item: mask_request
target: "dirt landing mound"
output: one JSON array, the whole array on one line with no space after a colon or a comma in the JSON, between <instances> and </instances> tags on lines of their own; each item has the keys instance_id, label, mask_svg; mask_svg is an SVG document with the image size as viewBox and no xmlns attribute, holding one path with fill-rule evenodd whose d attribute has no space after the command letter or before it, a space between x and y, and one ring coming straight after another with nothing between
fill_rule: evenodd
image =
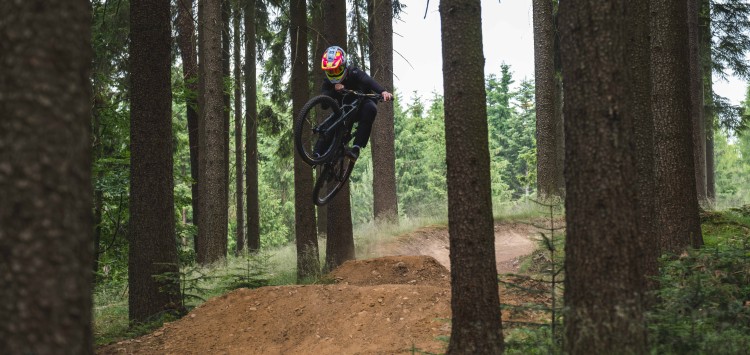
<instances>
[{"instance_id":1,"label":"dirt landing mound","mask_svg":"<svg viewBox=\"0 0 750 355\"><path fill-rule=\"evenodd\" d=\"M391 256L371 259L347 261L329 274L336 283L362 286L369 285L392 284L427 285L445 287L450 287L450 271L431 256Z\"/></svg>"},{"instance_id":2,"label":"dirt landing mound","mask_svg":"<svg viewBox=\"0 0 750 355\"><path fill-rule=\"evenodd\" d=\"M253 290L240 289L208 301L180 320L170 323L153 333L139 338L109 345L98 350L98 354L384 354L411 353L412 348L433 353L443 352L446 344L437 338L450 334L450 292L448 271L432 258L415 256L374 259L348 262L333 272L332 276L340 284L267 287Z\"/></svg>"},{"instance_id":3,"label":"dirt landing mound","mask_svg":"<svg viewBox=\"0 0 750 355\"><path fill-rule=\"evenodd\" d=\"M427 227L381 246L378 255L399 255L346 262L328 276L336 284L320 285L267 287L253 290L240 289L208 301L180 320L173 322L146 336L113 344L97 349L97 354L316 354L383 354L416 353L444 353L447 344L438 338L450 335L450 278L448 254L448 231L443 227ZM498 272L516 271L518 257L530 253L534 242L528 237L533 233L529 227L518 225L495 225ZM525 297L501 291L502 301L512 304L523 304L529 301ZM503 313L503 319L535 320L535 315Z\"/></svg>"}]
</instances>

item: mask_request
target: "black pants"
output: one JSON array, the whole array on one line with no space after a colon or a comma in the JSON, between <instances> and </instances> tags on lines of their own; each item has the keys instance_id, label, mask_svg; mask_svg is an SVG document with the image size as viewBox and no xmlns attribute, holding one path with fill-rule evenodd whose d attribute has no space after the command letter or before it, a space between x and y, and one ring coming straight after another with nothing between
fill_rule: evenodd
<instances>
[{"instance_id":1,"label":"black pants","mask_svg":"<svg viewBox=\"0 0 750 355\"><path fill-rule=\"evenodd\" d=\"M366 146L369 140L373 123L377 114L377 106L372 100L366 100L362 105L359 114L358 126L354 136L354 140L353 144L363 148Z\"/></svg>"},{"instance_id":2,"label":"black pants","mask_svg":"<svg viewBox=\"0 0 750 355\"><path fill-rule=\"evenodd\" d=\"M366 146L369 140L374 120L377 114L377 105L372 100L366 100L362 105L358 113L359 117L357 119L358 124L356 132L354 134L354 139L353 144L363 148ZM330 144L330 140L321 140L316 141L315 150L317 152L321 152Z\"/></svg>"}]
</instances>

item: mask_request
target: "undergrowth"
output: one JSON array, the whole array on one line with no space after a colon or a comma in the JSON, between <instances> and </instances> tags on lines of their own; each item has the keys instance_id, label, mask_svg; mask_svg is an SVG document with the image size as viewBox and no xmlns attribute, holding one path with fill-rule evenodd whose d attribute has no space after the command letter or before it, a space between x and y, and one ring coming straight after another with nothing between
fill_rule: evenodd
<instances>
[{"instance_id":1,"label":"undergrowth","mask_svg":"<svg viewBox=\"0 0 750 355\"><path fill-rule=\"evenodd\" d=\"M750 205L719 213L714 212L704 214L702 224L706 245L698 250L692 250L678 258L664 259L659 280L662 286L658 293L660 303L649 315L649 321L653 353L706 354L734 354L747 353L750 348Z\"/></svg>"},{"instance_id":2,"label":"undergrowth","mask_svg":"<svg viewBox=\"0 0 750 355\"><path fill-rule=\"evenodd\" d=\"M660 260L659 290L657 290L658 302L647 315L651 354L746 354L750 348L750 205L719 212L713 211L703 212L701 218L705 246L697 250L691 250L678 257L665 257ZM506 338L506 353L519 354L553 354L562 353L562 340L558 331L553 332L551 327L537 324L526 326L521 325L510 327L504 323ZM551 259L544 256L551 252L549 244L541 243L539 249L526 258L525 264L526 274L540 276L543 270L550 268ZM546 301L536 305L546 307L550 302ZM528 308L536 306L529 303Z\"/></svg>"}]
</instances>

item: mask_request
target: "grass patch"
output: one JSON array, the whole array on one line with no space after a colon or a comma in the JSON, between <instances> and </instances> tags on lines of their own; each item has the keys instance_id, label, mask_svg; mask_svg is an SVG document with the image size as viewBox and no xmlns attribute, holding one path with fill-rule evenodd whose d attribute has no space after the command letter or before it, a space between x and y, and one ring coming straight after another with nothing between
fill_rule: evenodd
<instances>
[{"instance_id":1,"label":"grass patch","mask_svg":"<svg viewBox=\"0 0 750 355\"><path fill-rule=\"evenodd\" d=\"M414 231L426 226L447 226L447 217L441 216L426 216L428 217L406 218L402 217L398 223L378 222L370 222L359 225L354 229L355 245L355 252L358 259L377 257L376 248L379 245L395 239L400 236Z\"/></svg>"}]
</instances>

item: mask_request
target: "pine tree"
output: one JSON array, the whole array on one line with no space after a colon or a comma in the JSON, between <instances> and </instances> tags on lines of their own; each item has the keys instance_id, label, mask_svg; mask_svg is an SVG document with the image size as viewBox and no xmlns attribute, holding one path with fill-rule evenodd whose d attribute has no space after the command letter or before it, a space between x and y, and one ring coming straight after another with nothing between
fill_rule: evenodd
<instances>
[{"instance_id":1,"label":"pine tree","mask_svg":"<svg viewBox=\"0 0 750 355\"><path fill-rule=\"evenodd\" d=\"M0 354L93 354L92 315L93 280L91 271L93 247L91 156L91 78L92 54L91 27L92 11L90 1L77 0L61 2L0 1L0 139L0 248L1 252L0 273Z\"/></svg>"},{"instance_id":2,"label":"pine tree","mask_svg":"<svg viewBox=\"0 0 750 355\"><path fill-rule=\"evenodd\" d=\"M245 137L246 161L247 213L247 244L249 252L260 250L260 225L258 171L258 122L256 88L256 0L242 0L244 8L245 62L245 110L246 131Z\"/></svg>"},{"instance_id":3,"label":"pine tree","mask_svg":"<svg viewBox=\"0 0 750 355\"><path fill-rule=\"evenodd\" d=\"M315 224L315 212L313 203L312 190L313 183L311 170L298 154L294 154L295 206L295 227L297 254L297 274L298 280L317 275L320 271L318 256L317 232ZM290 9L290 39L292 72L291 83L293 104L292 117L296 118L309 98L307 34L307 25L306 2L302 0L293 0Z\"/></svg>"},{"instance_id":4,"label":"pine tree","mask_svg":"<svg viewBox=\"0 0 750 355\"><path fill-rule=\"evenodd\" d=\"M652 104L655 126L655 148L656 214L657 234L660 238L660 252L679 254L690 245L697 247L702 245L695 177L689 85L687 3L683 1L670 0L652 3L651 12L652 87Z\"/></svg>"},{"instance_id":5,"label":"pine tree","mask_svg":"<svg viewBox=\"0 0 750 355\"><path fill-rule=\"evenodd\" d=\"M224 119L224 101L223 96L221 38L222 29L221 12L221 1L199 0L199 7L199 98L200 117L199 122L199 157L200 205L199 224L200 230L196 251L197 261L202 264L212 263L225 258L227 253L228 211L228 172L226 156L226 125Z\"/></svg>"},{"instance_id":6,"label":"pine tree","mask_svg":"<svg viewBox=\"0 0 750 355\"><path fill-rule=\"evenodd\" d=\"M625 0L607 2L589 0L585 1L564 1L560 3L561 54L565 95L565 122L566 150L565 173L566 188L565 303L568 310L565 316L565 352L573 354L646 353L647 335L643 311L644 276L641 267L644 254L639 245L635 121L633 107L637 98L630 90L631 80L643 80L647 67L632 67L628 60L633 18L644 13L635 8L645 3Z\"/></svg>"},{"instance_id":7,"label":"pine tree","mask_svg":"<svg viewBox=\"0 0 750 355\"><path fill-rule=\"evenodd\" d=\"M374 199L373 206L374 216L376 220L398 221L398 199L396 189L395 166L395 153L394 112L392 103L387 103L379 106L377 117L373 124L372 147L373 171L373 193ZM393 4L391 0L368 0L368 6L370 10L368 15L371 46L371 76L388 90L393 90L393 32L392 28Z\"/></svg>"},{"instance_id":8,"label":"pine tree","mask_svg":"<svg viewBox=\"0 0 750 355\"><path fill-rule=\"evenodd\" d=\"M327 206L327 228L325 270L331 270L348 260L355 260L355 253L352 224L349 184L348 181L332 201ZM324 35L330 45L338 45L346 51L346 24L344 20L346 12L346 2L342 0L323 0L324 25Z\"/></svg>"},{"instance_id":9,"label":"pine tree","mask_svg":"<svg viewBox=\"0 0 750 355\"><path fill-rule=\"evenodd\" d=\"M181 308L179 281L173 278L160 281L154 277L168 273L177 273L179 269L175 233L173 171L171 65L171 34L169 2L157 0L133 0L130 7L131 15L130 69L131 83L131 145L130 224L128 276L129 294L129 317L132 322L144 322L168 308Z\"/></svg>"},{"instance_id":10,"label":"pine tree","mask_svg":"<svg viewBox=\"0 0 750 355\"><path fill-rule=\"evenodd\" d=\"M452 329L447 354L501 354L503 347L495 260L489 160L486 97L484 85L484 58L482 52L481 6L480 1L458 0L442 0L440 4L441 30L443 54L443 77L445 97L445 127L450 243ZM458 62L452 58L462 58Z\"/></svg>"}]
</instances>

